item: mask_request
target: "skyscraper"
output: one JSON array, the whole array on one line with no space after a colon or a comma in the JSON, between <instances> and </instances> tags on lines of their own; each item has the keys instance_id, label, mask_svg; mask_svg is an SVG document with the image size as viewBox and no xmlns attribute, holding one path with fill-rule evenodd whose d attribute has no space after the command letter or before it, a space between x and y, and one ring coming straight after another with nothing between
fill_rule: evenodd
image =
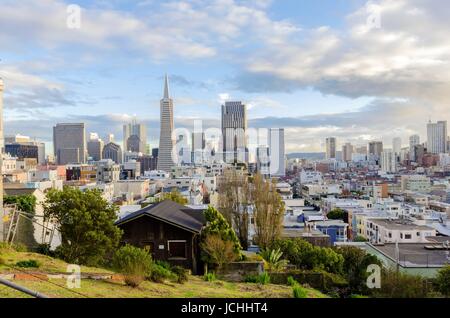
<instances>
[{"instance_id":1,"label":"skyscraper","mask_svg":"<svg viewBox=\"0 0 450 318\"><path fill-rule=\"evenodd\" d=\"M101 160L102 158L102 153L104 145L104 142L99 138L98 134L94 133L92 133L91 132L89 141L87 143L88 153L92 160L97 161Z\"/></svg>"},{"instance_id":2,"label":"skyscraper","mask_svg":"<svg viewBox=\"0 0 450 318\"><path fill-rule=\"evenodd\" d=\"M381 162L381 169L383 172L390 173L395 173L397 170L397 165L396 154L393 150L389 149L385 149L381 154L380 160Z\"/></svg>"},{"instance_id":3,"label":"skyscraper","mask_svg":"<svg viewBox=\"0 0 450 318\"><path fill-rule=\"evenodd\" d=\"M334 137L328 137L330 138L326 138L326 159L336 159L336 138Z\"/></svg>"},{"instance_id":4,"label":"skyscraper","mask_svg":"<svg viewBox=\"0 0 450 318\"><path fill-rule=\"evenodd\" d=\"M401 138L397 137L395 138L394 138L392 143L393 151L396 155L400 154L401 152L402 145L402 141Z\"/></svg>"},{"instance_id":5,"label":"skyscraper","mask_svg":"<svg viewBox=\"0 0 450 318\"><path fill-rule=\"evenodd\" d=\"M342 153L343 161L345 161L347 162L352 160L352 155L354 152L354 148L352 144L350 143L346 143L342 148Z\"/></svg>"},{"instance_id":6,"label":"skyscraper","mask_svg":"<svg viewBox=\"0 0 450 318\"><path fill-rule=\"evenodd\" d=\"M381 156L382 151L383 153L383 143L380 141L371 141L373 142L369 142L369 145L368 150L369 148L368 154L371 155L377 156L379 159Z\"/></svg>"},{"instance_id":7,"label":"skyscraper","mask_svg":"<svg viewBox=\"0 0 450 318\"><path fill-rule=\"evenodd\" d=\"M429 153L436 154L445 153L447 150L447 137L448 139L447 130L447 121L438 121L437 123L433 123L430 121L427 125L427 150Z\"/></svg>"},{"instance_id":8,"label":"skyscraper","mask_svg":"<svg viewBox=\"0 0 450 318\"><path fill-rule=\"evenodd\" d=\"M284 128L270 128L269 130L268 139L270 155L270 175L276 177L284 177L286 170L285 151L285 147Z\"/></svg>"},{"instance_id":9,"label":"skyscraper","mask_svg":"<svg viewBox=\"0 0 450 318\"><path fill-rule=\"evenodd\" d=\"M123 149L126 151L146 153L147 140L146 129L145 125L141 124L142 123L137 123L136 119L133 119L131 123L125 124L123 127Z\"/></svg>"},{"instance_id":10,"label":"skyscraper","mask_svg":"<svg viewBox=\"0 0 450 318\"><path fill-rule=\"evenodd\" d=\"M410 160L415 161L416 161L415 152L415 146L420 145L420 136L418 135L412 135L411 137L410 135L409 142L410 156Z\"/></svg>"},{"instance_id":11,"label":"skyscraper","mask_svg":"<svg viewBox=\"0 0 450 318\"><path fill-rule=\"evenodd\" d=\"M169 90L169 82L167 74L165 77L164 94L163 98L160 102L160 136L158 156L158 169L163 171L170 172L174 165L174 161L172 157L172 151L175 145L175 142L172 135L174 128L173 105L173 101L170 97Z\"/></svg>"},{"instance_id":12,"label":"skyscraper","mask_svg":"<svg viewBox=\"0 0 450 318\"><path fill-rule=\"evenodd\" d=\"M85 123L61 123L53 127L53 132L54 154L56 157L57 164L64 165L70 163L85 163L86 159L86 148Z\"/></svg>"},{"instance_id":13,"label":"skyscraper","mask_svg":"<svg viewBox=\"0 0 450 318\"><path fill-rule=\"evenodd\" d=\"M247 163L248 161L248 150L246 133L247 129L247 112L246 105L239 101L232 102L230 101L222 105L222 116L221 121L223 145L224 161L230 163L242 162Z\"/></svg>"},{"instance_id":14,"label":"skyscraper","mask_svg":"<svg viewBox=\"0 0 450 318\"><path fill-rule=\"evenodd\" d=\"M123 160L122 159L122 151L120 145L117 144L113 142L110 142L104 146L102 154L103 159L110 159L116 163L117 164L121 164Z\"/></svg>"}]
</instances>

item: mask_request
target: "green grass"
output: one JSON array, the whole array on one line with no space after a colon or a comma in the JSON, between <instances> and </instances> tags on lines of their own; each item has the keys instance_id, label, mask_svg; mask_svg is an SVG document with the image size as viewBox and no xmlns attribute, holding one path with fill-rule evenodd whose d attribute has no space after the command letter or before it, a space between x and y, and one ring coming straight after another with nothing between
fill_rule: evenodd
<instances>
[{"instance_id":1,"label":"green grass","mask_svg":"<svg viewBox=\"0 0 450 318\"><path fill-rule=\"evenodd\" d=\"M93 298L292 298L292 290L291 286L269 284L265 285L250 283L236 283L217 280L212 282L205 281L203 277L190 275L188 280L185 284L169 283L159 283L144 281L138 288L132 288L119 281L109 281L86 279L82 279L80 289L66 290L66 279L52 279L48 281L15 280L16 283L49 296L59 298L74 298L86 296ZM33 268L24 268L19 270L45 274L66 273L67 263L50 257L38 254L25 252L18 252L2 249L0 255L7 265L13 265L20 261L33 260L38 261L40 265L39 269ZM20 298L28 296L0 284L0 298ZM112 272L102 268L82 267L82 273L111 274ZM326 296L316 290L305 288L308 294L308 298L321 298ZM7 274L15 271L4 265L0 265L0 274Z\"/></svg>"}]
</instances>

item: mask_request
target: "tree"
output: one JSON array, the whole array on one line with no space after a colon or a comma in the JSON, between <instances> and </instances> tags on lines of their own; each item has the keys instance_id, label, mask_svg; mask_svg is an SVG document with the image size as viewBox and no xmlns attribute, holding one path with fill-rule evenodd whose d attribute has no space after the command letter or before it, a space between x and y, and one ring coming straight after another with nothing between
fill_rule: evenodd
<instances>
[{"instance_id":1,"label":"tree","mask_svg":"<svg viewBox=\"0 0 450 318\"><path fill-rule=\"evenodd\" d=\"M339 208L337 208L332 210L327 214L327 218L331 220L341 220L345 221L346 213L345 211Z\"/></svg>"},{"instance_id":2,"label":"tree","mask_svg":"<svg viewBox=\"0 0 450 318\"><path fill-rule=\"evenodd\" d=\"M438 291L445 296L448 297L450 296L450 264L439 270L439 271L435 281L437 288Z\"/></svg>"},{"instance_id":3,"label":"tree","mask_svg":"<svg viewBox=\"0 0 450 318\"><path fill-rule=\"evenodd\" d=\"M184 197L181 194L178 190L174 189L169 193L165 193L159 200L159 202L166 200L170 200L179 204L184 205L188 204L188 200Z\"/></svg>"},{"instance_id":4,"label":"tree","mask_svg":"<svg viewBox=\"0 0 450 318\"><path fill-rule=\"evenodd\" d=\"M367 279L370 273L366 272L369 265L374 264L381 266L381 262L378 260L376 256L369 254L365 251L359 248L350 246L342 246L337 249L337 252L343 256L344 260L343 267L343 271L349 284L350 289L353 294L358 293L367 293L368 289L366 285Z\"/></svg>"},{"instance_id":5,"label":"tree","mask_svg":"<svg viewBox=\"0 0 450 318\"><path fill-rule=\"evenodd\" d=\"M285 269L288 264L288 260L282 259L283 252L278 248L279 249L263 249L259 254L263 259L266 265L269 272L274 271L280 271L284 269Z\"/></svg>"},{"instance_id":6,"label":"tree","mask_svg":"<svg viewBox=\"0 0 450 318\"><path fill-rule=\"evenodd\" d=\"M151 270L152 266L152 260L150 255L145 250L135 247L129 245L125 245L115 252L113 259L113 265L114 269L123 274L125 278L125 283L132 287L138 287L145 278L146 276L150 275Z\"/></svg>"},{"instance_id":7,"label":"tree","mask_svg":"<svg viewBox=\"0 0 450 318\"><path fill-rule=\"evenodd\" d=\"M218 191L219 195L218 200L218 209L224 216L228 222L234 228L241 245L244 249L248 249L249 206L251 205L250 199L250 192L248 176L239 173L234 169L226 170L222 177L220 177L218 184Z\"/></svg>"},{"instance_id":8,"label":"tree","mask_svg":"<svg viewBox=\"0 0 450 318\"><path fill-rule=\"evenodd\" d=\"M267 181L259 173L255 175L251 189L251 195L253 206L253 215L255 220L256 242L260 247L265 248L269 246L273 242L280 237L283 222L284 212L284 204L281 197L277 191L275 180Z\"/></svg>"},{"instance_id":9,"label":"tree","mask_svg":"<svg viewBox=\"0 0 450 318\"><path fill-rule=\"evenodd\" d=\"M112 255L112 251L118 246L122 231L113 224L117 218L117 208L103 199L100 190L88 190L84 192L78 189L70 187L66 187L61 191L53 189L48 192L44 208L44 216L55 223L62 238L61 244L56 251L66 262L89 265L97 265L103 261L106 256Z\"/></svg>"},{"instance_id":10,"label":"tree","mask_svg":"<svg viewBox=\"0 0 450 318\"><path fill-rule=\"evenodd\" d=\"M216 234L206 236L206 237L202 244L202 248L205 253L209 256L209 262L216 265L219 270L223 268L225 265L230 263L237 259L237 255L234 250L234 246L232 241L222 239L220 235Z\"/></svg>"}]
</instances>

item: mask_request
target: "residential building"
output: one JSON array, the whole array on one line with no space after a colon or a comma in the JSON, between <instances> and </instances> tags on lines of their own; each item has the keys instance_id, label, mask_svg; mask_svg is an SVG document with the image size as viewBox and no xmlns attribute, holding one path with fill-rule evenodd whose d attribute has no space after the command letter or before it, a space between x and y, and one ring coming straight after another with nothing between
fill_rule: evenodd
<instances>
[{"instance_id":1,"label":"residential building","mask_svg":"<svg viewBox=\"0 0 450 318\"><path fill-rule=\"evenodd\" d=\"M402 175L401 178L401 190L404 191L409 191L427 193L431 190L431 181L429 177L422 175Z\"/></svg>"},{"instance_id":2,"label":"residential building","mask_svg":"<svg viewBox=\"0 0 450 318\"><path fill-rule=\"evenodd\" d=\"M397 170L397 165L396 154L393 150L389 149L385 149L381 154L380 160L381 166L381 171L385 172L386 173L395 173Z\"/></svg>"},{"instance_id":3,"label":"residential building","mask_svg":"<svg viewBox=\"0 0 450 318\"><path fill-rule=\"evenodd\" d=\"M118 181L120 178L120 165L115 163L113 160L109 159L103 159L95 163L96 167L97 182L104 183L108 183Z\"/></svg>"}]
</instances>

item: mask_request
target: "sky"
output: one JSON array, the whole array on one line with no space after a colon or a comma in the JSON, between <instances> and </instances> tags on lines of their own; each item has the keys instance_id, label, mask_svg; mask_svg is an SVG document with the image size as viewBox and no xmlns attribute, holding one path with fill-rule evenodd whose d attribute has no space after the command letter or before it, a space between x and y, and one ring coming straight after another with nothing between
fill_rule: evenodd
<instances>
[{"instance_id":1,"label":"sky","mask_svg":"<svg viewBox=\"0 0 450 318\"><path fill-rule=\"evenodd\" d=\"M174 100L175 127L192 128L194 120L202 119L204 127L220 127L220 105L226 100L240 100L248 105L249 126L257 128L285 128L286 152L324 152L325 137L336 136L339 146L347 142L362 146L371 140L382 140L387 148L391 147L393 137L401 137L405 147L411 134L419 134L425 141L427 121L450 120L450 2L438 0L182 0L159 1L155 0L70 1L54 0L0 0L0 76L5 81L4 119L5 135L22 134L46 142L49 152L52 148L52 127L59 122L85 122L87 134L95 132L105 139L107 134L113 133L119 143L122 138L122 125L135 118L147 125L149 144L158 147L159 129L159 101L162 97L164 74L169 74L171 95ZM81 9L78 23L71 4Z\"/></svg>"}]
</instances>

